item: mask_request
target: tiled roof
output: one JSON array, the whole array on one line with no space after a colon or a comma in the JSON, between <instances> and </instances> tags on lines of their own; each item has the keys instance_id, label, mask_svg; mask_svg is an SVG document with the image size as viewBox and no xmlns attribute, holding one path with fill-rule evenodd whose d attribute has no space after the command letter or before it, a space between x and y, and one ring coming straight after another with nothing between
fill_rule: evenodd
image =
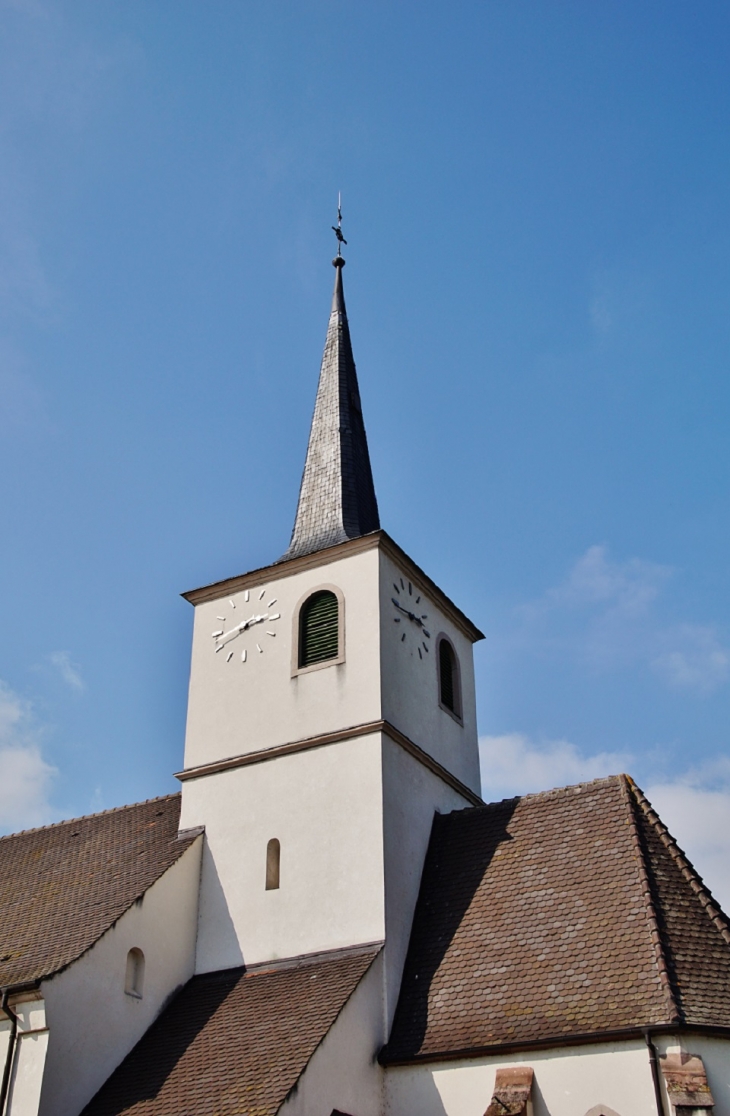
<instances>
[{"instance_id":1,"label":"tiled roof","mask_svg":"<svg viewBox=\"0 0 730 1116\"><path fill-rule=\"evenodd\" d=\"M334 292L313 417L294 526L289 547L282 560L294 558L321 550L379 529L379 518L342 284L343 258L335 259L336 275Z\"/></svg>"},{"instance_id":2,"label":"tiled roof","mask_svg":"<svg viewBox=\"0 0 730 1116\"><path fill-rule=\"evenodd\" d=\"M274 1116L296 1082L379 950L373 947L244 969L239 968L194 977L164 1011L83 1112L83 1116L179 1116L184 1113L207 1116Z\"/></svg>"},{"instance_id":3,"label":"tiled roof","mask_svg":"<svg viewBox=\"0 0 730 1116\"><path fill-rule=\"evenodd\" d=\"M59 971L84 953L181 855L196 837L196 831L178 837L180 794L172 795L0 838L0 986L32 982Z\"/></svg>"},{"instance_id":4,"label":"tiled roof","mask_svg":"<svg viewBox=\"0 0 730 1116\"><path fill-rule=\"evenodd\" d=\"M392 1035L381 1057L385 1063L620 1031L675 1021L730 1026L730 932L721 913L634 783L624 775L436 817L428 851Z\"/></svg>"}]
</instances>

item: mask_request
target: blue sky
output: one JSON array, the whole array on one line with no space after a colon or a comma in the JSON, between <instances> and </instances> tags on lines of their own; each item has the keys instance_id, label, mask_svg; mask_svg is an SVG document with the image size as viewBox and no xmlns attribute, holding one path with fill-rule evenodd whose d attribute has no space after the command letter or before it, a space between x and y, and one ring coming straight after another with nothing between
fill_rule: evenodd
<instances>
[{"instance_id":1,"label":"blue sky","mask_svg":"<svg viewBox=\"0 0 730 1116\"><path fill-rule=\"evenodd\" d=\"M486 795L492 798L628 768L656 802L713 887L730 902L726 829L730 810L729 396L730 10L722 3L637 2L285 3L3 0L0 4L0 424L3 589L0 600L0 824L7 830L167 792L181 764L191 617L180 591L272 561L285 549L291 528L330 301L333 209L342 190L348 262L345 285L383 525L488 634L476 653Z\"/></svg>"}]
</instances>

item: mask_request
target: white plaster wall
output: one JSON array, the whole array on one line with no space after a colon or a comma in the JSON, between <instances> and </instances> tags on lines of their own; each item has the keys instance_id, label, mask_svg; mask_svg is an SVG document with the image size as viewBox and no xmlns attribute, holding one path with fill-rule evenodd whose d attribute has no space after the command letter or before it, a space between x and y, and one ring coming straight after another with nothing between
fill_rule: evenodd
<instances>
[{"instance_id":1,"label":"white plaster wall","mask_svg":"<svg viewBox=\"0 0 730 1116\"><path fill-rule=\"evenodd\" d=\"M730 1039L712 1038L704 1035L686 1034L681 1036L657 1036L654 1040L658 1055L664 1055L670 1050L674 1052L681 1050L692 1055L698 1055L702 1058L715 1104L712 1116L730 1116ZM672 1111L664 1089L665 1112Z\"/></svg>"},{"instance_id":2,"label":"white plaster wall","mask_svg":"<svg viewBox=\"0 0 730 1116\"><path fill-rule=\"evenodd\" d=\"M474 791L480 794L480 779L477 734L475 688L472 644L421 587L412 582L413 594L408 594L409 577L384 552L380 552L381 663L382 677L382 716L436 759ZM460 663L463 717L462 725L439 706L436 642L439 633L445 633L454 645ZM421 642L415 638L413 625L406 618L397 623L393 619L398 614L391 600L400 598L394 589L394 583L400 584L401 576L407 588L400 593L405 607L414 602L417 595L421 595L418 615L426 614L431 650L419 659L418 648ZM405 642L400 638L405 630L407 634Z\"/></svg>"},{"instance_id":3,"label":"white plaster wall","mask_svg":"<svg viewBox=\"0 0 730 1116\"><path fill-rule=\"evenodd\" d=\"M373 963L311 1059L296 1088L279 1111L279 1116L328 1116L334 1109L359 1116L380 1116L383 1110L383 1072L377 1061L377 1054L384 1041L382 998L383 967L381 954Z\"/></svg>"},{"instance_id":4,"label":"white plaster wall","mask_svg":"<svg viewBox=\"0 0 730 1116\"><path fill-rule=\"evenodd\" d=\"M385 972L385 1009L387 1026L389 1030L396 1004L426 852L436 811L446 813L469 805L459 794L384 735L383 746L383 805L386 923Z\"/></svg>"},{"instance_id":5,"label":"white plaster wall","mask_svg":"<svg viewBox=\"0 0 730 1116\"><path fill-rule=\"evenodd\" d=\"M149 1027L171 995L193 975L194 965L200 862L203 841L201 836L90 950L63 972L43 983L50 1037L40 1108L40 1116L76 1116ZM124 994L127 953L133 946L141 949L146 957L142 1000Z\"/></svg>"},{"instance_id":6,"label":"white plaster wall","mask_svg":"<svg viewBox=\"0 0 730 1116\"><path fill-rule=\"evenodd\" d=\"M13 1007L18 1017L18 1029L7 1103L6 1116L37 1116L48 1043L48 1035L44 1002L40 1000L19 1003ZM10 1028L6 1027L6 1031L3 1054L6 1054ZM5 1061L3 1056L0 1067L4 1067Z\"/></svg>"},{"instance_id":7,"label":"white plaster wall","mask_svg":"<svg viewBox=\"0 0 730 1116\"><path fill-rule=\"evenodd\" d=\"M391 1067L386 1072L386 1113L393 1116L483 1116L493 1093L497 1067L527 1065L534 1068L533 1100L534 1116L583 1116L599 1102L608 1105L620 1116L655 1116L656 1104L648 1053L643 1040L571 1047L516 1056L437 1063L413 1067Z\"/></svg>"},{"instance_id":8,"label":"white plaster wall","mask_svg":"<svg viewBox=\"0 0 730 1116\"><path fill-rule=\"evenodd\" d=\"M183 789L182 827L206 824L206 845L203 862L196 971L202 972L384 939L384 904L381 734L376 733L185 782ZM281 843L281 887L277 890L265 891L266 843L275 836Z\"/></svg>"},{"instance_id":9,"label":"white plaster wall","mask_svg":"<svg viewBox=\"0 0 730 1116\"><path fill-rule=\"evenodd\" d=\"M195 613L185 750L186 768L227 757L238 755L376 720L380 718L379 615L377 607L378 587L378 550L374 549L286 577L275 578L249 589L250 602L244 600L244 591L196 606ZM345 661L292 677L293 620L295 609L302 597L320 586L335 584L345 597ZM226 663L227 651L216 653L212 633L263 611L281 613L279 621L257 625L229 644L234 657ZM247 662L241 662L241 650L247 647ZM266 629L276 630L276 637L266 636ZM256 650L256 641L264 648L261 655ZM266 589L263 600L259 600L260 589Z\"/></svg>"}]
</instances>

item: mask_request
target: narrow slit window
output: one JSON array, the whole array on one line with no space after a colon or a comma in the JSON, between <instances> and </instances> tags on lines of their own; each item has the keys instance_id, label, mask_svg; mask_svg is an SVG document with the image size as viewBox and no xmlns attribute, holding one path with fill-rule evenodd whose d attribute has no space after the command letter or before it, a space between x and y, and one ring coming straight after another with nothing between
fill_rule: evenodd
<instances>
[{"instance_id":1,"label":"narrow slit window","mask_svg":"<svg viewBox=\"0 0 730 1116\"><path fill-rule=\"evenodd\" d=\"M299 667L305 667L339 657L339 604L336 595L328 590L322 590L313 594L303 605L300 612L299 651Z\"/></svg>"},{"instance_id":2,"label":"narrow slit window","mask_svg":"<svg viewBox=\"0 0 730 1116\"><path fill-rule=\"evenodd\" d=\"M454 651L448 639L442 638L439 643L439 677L440 703L458 718L461 718L461 710L458 662Z\"/></svg>"},{"instance_id":3,"label":"narrow slit window","mask_svg":"<svg viewBox=\"0 0 730 1116\"><path fill-rule=\"evenodd\" d=\"M267 844L266 859L266 890L275 890L280 888L280 843L278 839L272 837Z\"/></svg>"},{"instance_id":4,"label":"narrow slit window","mask_svg":"<svg viewBox=\"0 0 730 1116\"><path fill-rule=\"evenodd\" d=\"M141 999L143 995L145 960L142 950L136 947L129 950L127 957L125 980L125 993L133 998Z\"/></svg>"}]
</instances>

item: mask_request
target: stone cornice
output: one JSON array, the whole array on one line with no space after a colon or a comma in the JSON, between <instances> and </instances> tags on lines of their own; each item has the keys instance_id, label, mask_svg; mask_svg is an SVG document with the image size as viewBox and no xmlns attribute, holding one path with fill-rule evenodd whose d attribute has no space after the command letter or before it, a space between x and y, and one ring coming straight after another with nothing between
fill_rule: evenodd
<instances>
[{"instance_id":1,"label":"stone cornice","mask_svg":"<svg viewBox=\"0 0 730 1116\"><path fill-rule=\"evenodd\" d=\"M481 640L485 636L435 583L398 545L385 531L380 530L323 550L263 567L234 577L183 593L183 597L194 605L218 599L259 584L264 580L291 576L307 570L328 565L344 558L376 548L380 549L401 566L409 578L438 605L464 635L473 642Z\"/></svg>"},{"instance_id":2,"label":"stone cornice","mask_svg":"<svg viewBox=\"0 0 730 1116\"><path fill-rule=\"evenodd\" d=\"M436 760L387 721L378 720L272 747L254 751L185 769L175 774L176 778L182 782L213 775L237 768L257 764L296 753L326 746L357 737L382 733L386 735L425 767L453 789L472 805L483 805L483 799Z\"/></svg>"}]
</instances>

